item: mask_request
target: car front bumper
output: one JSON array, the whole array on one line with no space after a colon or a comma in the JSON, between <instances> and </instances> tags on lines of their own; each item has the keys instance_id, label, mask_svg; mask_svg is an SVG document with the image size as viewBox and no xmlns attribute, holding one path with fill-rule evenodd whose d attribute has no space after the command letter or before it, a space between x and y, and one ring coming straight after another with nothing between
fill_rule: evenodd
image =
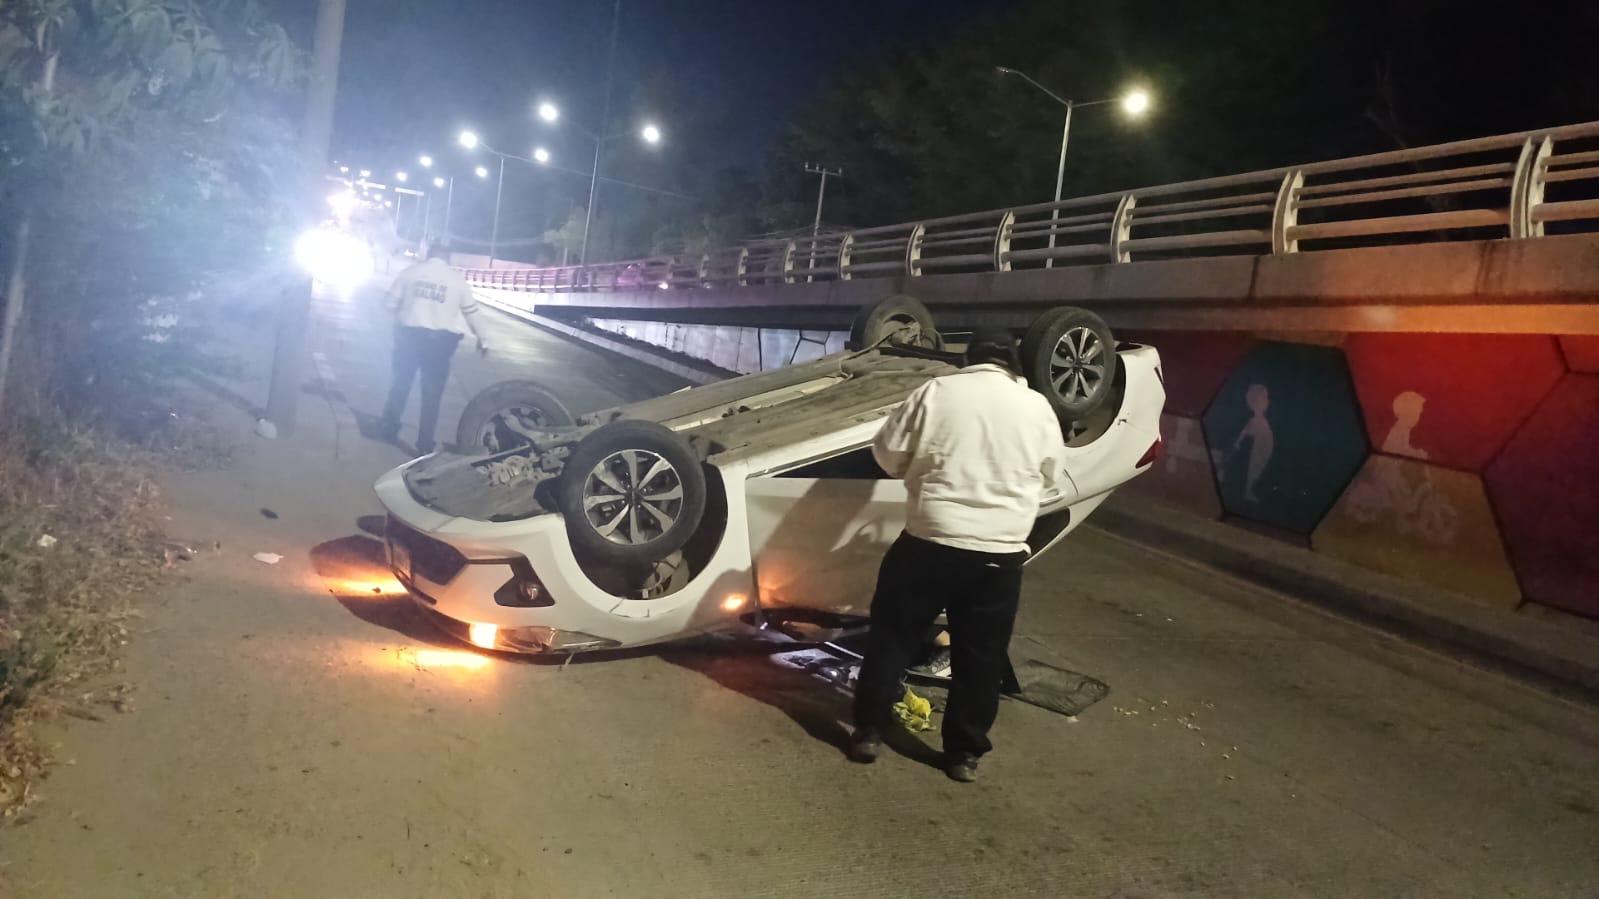
<instances>
[{"instance_id":1,"label":"car front bumper","mask_svg":"<svg viewBox=\"0 0 1599 899\"><path fill-rule=\"evenodd\" d=\"M562 517L551 513L511 522L486 522L446 515L419 503L406 487L403 466L381 476L374 487L389 516L387 542L390 568L422 609L448 632L481 647L514 652L572 652L643 645L675 639L727 625L737 618L718 606L725 593L753 594L746 554L670 596L652 600L622 599L596 587L573 556ZM530 582L537 587L535 597L521 589Z\"/></svg>"}]
</instances>

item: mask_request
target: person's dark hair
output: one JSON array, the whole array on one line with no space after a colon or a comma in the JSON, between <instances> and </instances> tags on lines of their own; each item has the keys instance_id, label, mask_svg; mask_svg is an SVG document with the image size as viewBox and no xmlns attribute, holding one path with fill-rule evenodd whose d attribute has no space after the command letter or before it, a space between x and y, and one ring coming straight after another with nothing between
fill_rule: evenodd
<instances>
[{"instance_id":1,"label":"person's dark hair","mask_svg":"<svg viewBox=\"0 0 1599 899\"><path fill-rule=\"evenodd\" d=\"M966 349L966 365L987 364L998 364L1015 373L1021 373L1021 364L1014 337L1005 329L985 327L977 330L972 334Z\"/></svg>"},{"instance_id":2,"label":"person's dark hair","mask_svg":"<svg viewBox=\"0 0 1599 899\"><path fill-rule=\"evenodd\" d=\"M448 261L451 250L449 243L443 239L436 239L427 246L426 258L431 259L441 258Z\"/></svg>"}]
</instances>

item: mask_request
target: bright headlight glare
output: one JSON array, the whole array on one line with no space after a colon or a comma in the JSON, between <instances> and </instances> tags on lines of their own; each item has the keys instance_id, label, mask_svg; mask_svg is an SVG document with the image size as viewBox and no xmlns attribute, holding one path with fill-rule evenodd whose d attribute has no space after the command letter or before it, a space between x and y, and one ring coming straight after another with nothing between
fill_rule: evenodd
<instances>
[{"instance_id":1,"label":"bright headlight glare","mask_svg":"<svg viewBox=\"0 0 1599 899\"><path fill-rule=\"evenodd\" d=\"M349 234L326 228L317 228L303 234L295 244L295 256L297 263L315 279L340 289L353 289L372 274L374 266L369 249L364 242Z\"/></svg>"}]
</instances>

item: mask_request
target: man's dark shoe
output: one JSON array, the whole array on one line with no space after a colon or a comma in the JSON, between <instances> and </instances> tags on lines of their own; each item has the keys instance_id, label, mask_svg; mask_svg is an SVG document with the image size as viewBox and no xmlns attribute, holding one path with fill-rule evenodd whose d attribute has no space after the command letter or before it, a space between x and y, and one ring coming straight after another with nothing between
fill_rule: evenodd
<instances>
[{"instance_id":1,"label":"man's dark shoe","mask_svg":"<svg viewBox=\"0 0 1599 899\"><path fill-rule=\"evenodd\" d=\"M972 783L977 779L979 758L968 753L952 753L946 758L945 773L953 780L964 783Z\"/></svg>"},{"instance_id":2,"label":"man's dark shoe","mask_svg":"<svg viewBox=\"0 0 1599 899\"><path fill-rule=\"evenodd\" d=\"M875 762L881 753L883 744L881 733L874 729L858 728L851 737L848 752L848 757L857 763L868 764Z\"/></svg>"},{"instance_id":3,"label":"man's dark shoe","mask_svg":"<svg viewBox=\"0 0 1599 899\"><path fill-rule=\"evenodd\" d=\"M380 439L386 442L395 442L398 437L400 426L398 423L393 423L386 421L380 421L377 425L376 431Z\"/></svg>"}]
</instances>

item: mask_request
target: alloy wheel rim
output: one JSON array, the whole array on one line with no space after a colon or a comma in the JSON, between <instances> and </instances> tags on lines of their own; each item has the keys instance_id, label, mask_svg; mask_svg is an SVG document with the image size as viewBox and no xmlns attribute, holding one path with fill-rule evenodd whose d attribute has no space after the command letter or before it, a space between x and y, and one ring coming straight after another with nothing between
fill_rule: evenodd
<instances>
[{"instance_id":1,"label":"alloy wheel rim","mask_svg":"<svg viewBox=\"0 0 1599 899\"><path fill-rule=\"evenodd\" d=\"M1050 360L1049 379L1053 390L1065 401L1071 403L1086 401L1099 390L1105 379L1105 349L1098 335L1088 327L1076 327L1066 331L1056 343Z\"/></svg>"},{"instance_id":2,"label":"alloy wheel rim","mask_svg":"<svg viewBox=\"0 0 1599 899\"><path fill-rule=\"evenodd\" d=\"M684 490L680 475L672 464L658 454L647 450L627 449L609 454L593 467L585 479L583 494L583 513L596 532L611 543L627 546L645 545L661 538L676 525L683 508Z\"/></svg>"}]
</instances>

